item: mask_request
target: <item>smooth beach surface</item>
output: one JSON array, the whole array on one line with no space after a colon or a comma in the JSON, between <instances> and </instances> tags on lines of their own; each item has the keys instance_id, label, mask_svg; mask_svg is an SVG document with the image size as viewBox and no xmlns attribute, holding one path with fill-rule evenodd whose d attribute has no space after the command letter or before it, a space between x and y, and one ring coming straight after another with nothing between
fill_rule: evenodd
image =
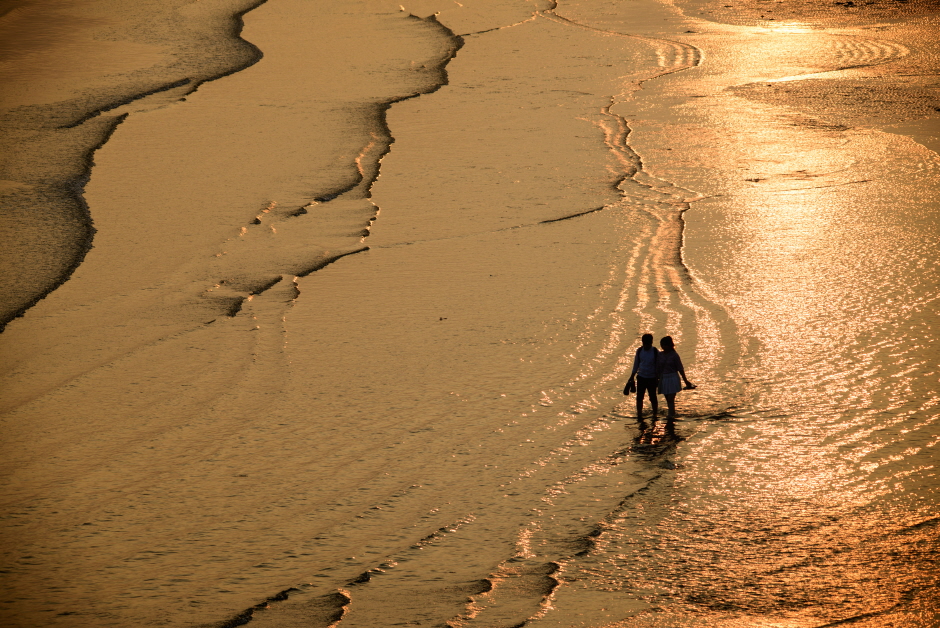
<instances>
[{"instance_id":1,"label":"smooth beach surface","mask_svg":"<svg viewBox=\"0 0 940 628\"><path fill-rule=\"evenodd\" d=\"M938 626L940 364L937 275L940 99L936 3L814 5L804 2L579 1L257 2L226 0L112 5L89 0L79 5L0 3L0 29L19 38L0 51L4 140L4 329L0 336L0 419L3 483L1 624L11 626L465 626L469 627ZM679 421L640 419L621 392L641 333L672 334L696 390L678 393Z\"/></svg>"}]
</instances>

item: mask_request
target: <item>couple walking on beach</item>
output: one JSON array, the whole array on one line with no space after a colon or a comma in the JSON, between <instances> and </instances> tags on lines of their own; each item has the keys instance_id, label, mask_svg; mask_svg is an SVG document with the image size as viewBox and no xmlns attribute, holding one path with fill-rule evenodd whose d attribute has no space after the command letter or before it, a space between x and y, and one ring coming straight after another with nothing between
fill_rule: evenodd
<instances>
[{"instance_id":1,"label":"couple walking on beach","mask_svg":"<svg viewBox=\"0 0 940 628\"><path fill-rule=\"evenodd\" d=\"M666 398L668 409L668 417L675 417L675 396L681 389L680 376L687 390L695 389L695 385L687 379L681 359L676 351L673 339L667 335L660 340L661 352L653 344L653 335L647 333L642 336L642 346L637 349L630 377L624 389L624 395L636 391L636 400L637 416L641 418L644 404L644 395L648 393L654 416L658 413L657 389Z\"/></svg>"}]
</instances>

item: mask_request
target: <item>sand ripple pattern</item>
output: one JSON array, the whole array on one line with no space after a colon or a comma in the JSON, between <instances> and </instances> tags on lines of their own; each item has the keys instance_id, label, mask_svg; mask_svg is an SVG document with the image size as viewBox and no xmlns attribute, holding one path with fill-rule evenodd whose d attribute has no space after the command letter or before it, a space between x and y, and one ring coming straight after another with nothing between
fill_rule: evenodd
<instances>
[{"instance_id":1,"label":"sand ripple pattern","mask_svg":"<svg viewBox=\"0 0 940 628\"><path fill-rule=\"evenodd\" d=\"M539 12L542 17L561 23L598 32L645 41L652 45L658 67L664 70L654 76L659 76L691 68L700 64L702 59L701 51L694 46L685 43L663 39L627 34L598 28L578 23L558 15L550 10Z\"/></svg>"},{"instance_id":2,"label":"sand ripple pattern","mask_svg":"<svg viewBox=\"0 0 940 628\"><path fill-rule=\"evenodd\" d=\"M621 175L617 185L622 198L614 204L524 226L528 229L552 229L564 221L577 220L598 212L615 212L630 225L631 234L623 246L621 266L611 269L608 284L610 299L590 317L599 321L589 332L598 346L596 354L564 390L544 390L542 406L563 408L558 425L574 431L574 435L519 472L508 472L496 489L504 497L479 508L479 488L468 479L455 478L442 494L449 512L484 510L480 516L463 516L409 547L401 549L333 590L314 585L287 590L259 613L246 612L257 626L279 626L315 615L322 624L352 628L427 622L457 627L526 625L539 623L569 592L561 585L566 571L577 572L577 562L592 552L605 527L624 507L624 490L613 478L631 479L631 490L641 490L671 464L667 458L677 442L674 434L643 446L642 462L653 469L652 479L637 480L635 458L622 447L621 410L604 413L609 390L620 383L631 364L623 356L625 343L632 343L634 321L638 318L644 328L668 330L690 352L695 351L699 371L720 368L719 362L736 360L736 329L724 309L699 291L682 259L683 213L700 195L645 174L641 157L628 145L630 129L625 119L611 112L614 99L590 120L603 134L604 142ZM648 40L661 75L696 66L702 58L697 48L673 42ZM381 527L382 512L366 512L354 526L336 534L361 539L365 529ZM491 452L501 447L500 440L476 433L471 437ZM406 509L417 492L396 499L395 508ZM577 27L582 27L545 11L542 17ZM535 509L525 495L543 495ZM589 412L601 415L578 428ZM598 521L598 500L607 517ZM412 597L402 598L401 591L412 591ZM722 412L710 407L703 414Z\"/></svg>"},{"instance_id":3,"label":"sand ripple pattern","mask_svg":"<svg viewBox=\"0 0 940 628\"><path fill-rule=\"evenodd\" d=\"M687 44L665 40L656 40L657 46L656 53L659 63L659 67L671 72L677 71L694 67L700 64L702 59L701 51L697 48Z\"/></svg>"},{"instance_id":4,"label":"sand ripple pattern","mask_svg":"<svg viewBox=\"0 0 940 628\"><path fill-rule=\"evenodd\" d=\"M833 47L838 56L840 69L845 69L877 65L897 60L910 54L910 49L901 44L885 40L879 40L859 39L848 37L837 39L833 43Z\"/></svg>"}]
</instances>

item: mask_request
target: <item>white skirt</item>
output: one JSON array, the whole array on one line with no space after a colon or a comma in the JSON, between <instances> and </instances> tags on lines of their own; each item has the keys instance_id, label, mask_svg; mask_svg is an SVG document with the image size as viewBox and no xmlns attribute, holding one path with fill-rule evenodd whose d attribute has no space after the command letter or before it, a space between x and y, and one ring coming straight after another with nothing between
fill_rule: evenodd
<instances>
[{"instance_id":1,"label":"white skirt","mask_svg":"<svg viewBox=\"0 0 940 628\"><path fill-rule=\"evenodd\" d=\"M675 373L664 374L661 379L660 383L659 392L664 395L678 393L682 388L680 378L678 372L673 372Z\"/></svg>"}]
</instances>

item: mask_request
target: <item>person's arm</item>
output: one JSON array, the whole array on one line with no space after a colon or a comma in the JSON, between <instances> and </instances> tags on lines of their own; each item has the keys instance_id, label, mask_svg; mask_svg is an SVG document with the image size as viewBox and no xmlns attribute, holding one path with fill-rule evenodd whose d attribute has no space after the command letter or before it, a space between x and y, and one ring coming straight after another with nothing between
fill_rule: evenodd
<instances>
[{"instance_id":1,"label":"person's arm","mask_svg":"<svg viewBox=\"0 0 940 628\"><path fill-rule=\"evenodd\" d=\"M686 389L694 389L696 386L689 381L686 376L680 357L676 354L678 366L677 370L685 384Z\"/></svg>"},{"instance_id":2,"label":"person's arm","mask_svg":"<svg viewBox=\"0 0 940 628\"><path fill-rule=\"evenodd\" d=\"M639 369L639 348L635 353L632 371L629 377L628 381L633 381Z\"/></svg>"}]
</instances>

